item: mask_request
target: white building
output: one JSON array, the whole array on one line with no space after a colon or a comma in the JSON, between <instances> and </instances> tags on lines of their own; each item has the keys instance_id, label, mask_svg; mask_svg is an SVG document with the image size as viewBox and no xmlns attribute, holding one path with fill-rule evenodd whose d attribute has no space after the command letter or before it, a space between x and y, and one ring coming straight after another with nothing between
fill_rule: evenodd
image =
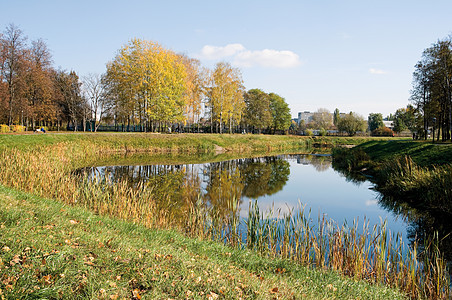
<instances>
[{"instance_id":1,"label":"white building","mask_svg":"<svg viewBox=\"0 0 452 300\"><path fill-rule=\"evenodd\" d=\"M305 111L303 112L299 112L298 115L298 124L300 124L301 120L304 120L305 124L307 124L311 122L313 118L314 113L313 112Z\"/></svg>"}]
</instances>

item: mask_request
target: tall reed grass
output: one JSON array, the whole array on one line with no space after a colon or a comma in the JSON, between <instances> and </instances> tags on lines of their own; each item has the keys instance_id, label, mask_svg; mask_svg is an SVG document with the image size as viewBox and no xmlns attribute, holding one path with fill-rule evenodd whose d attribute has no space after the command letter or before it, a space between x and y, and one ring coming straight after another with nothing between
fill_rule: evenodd
<instances>
[{"instance_id":1,"label":"tall reed grass","mask_svg":"<svg viewBox=\"0 0 452 300\"><path fill-rule=\"evenodd\" d=\"M227 243L236 247L252 249L264 255L292 260L297 263L328 270L333 270L352 277L390 285L402 290L412 298L445 299L451 297L450 284L446 263L438 249L434 240L426 242L421 253L417 253L417 246L407 250L400 236L391 234L384 223L371 229L366 221L360 226L357 221L351 226L344 225L340 226L324 218L319 218L317 225L313 225L310 212L306 213L303 207L284 215L275 211L261 212L256 202L250 203L248 219L243 220L239 218L239 202L233 196L228 202L229 214L225 216L206 204L200 195L186 195L186 201L181 208L184 218L175 218L168 207L157 202L151 189L142 184L133 187L125 181L112 184L105 180L80 179L70 175L73 167L80 160L89 160L94 152L77 150L66 144L60 144L32 152L8 149L0 153L0 182L5 185L63 201L71 205L79 205L93 210L100 214L107 214L151 227L180 229L188 235Z\"/></svg>"}]
</instances>

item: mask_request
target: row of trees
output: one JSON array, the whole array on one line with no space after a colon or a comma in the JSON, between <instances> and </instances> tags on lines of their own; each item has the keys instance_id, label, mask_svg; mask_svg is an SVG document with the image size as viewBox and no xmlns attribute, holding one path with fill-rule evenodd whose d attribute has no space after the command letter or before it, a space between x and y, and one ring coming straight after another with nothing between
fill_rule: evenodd
<instances>
[{"instance_id":1,"label":"row of trees","mask_svg":"<svg viewBox=\"0 0 452 300\"><path fill-rule=\"evenodd\" d=\"M273 93L268 94L260 90L256 89L245 92L243 81L240 70L224 62L217 63L213 71L201 67L198 60L179 55L163 48L156 43L135 39L128 44L122 47L113 61L107 64L107 71L104 78L105 88L108 92L114 116L124 123L137 122L144 125L144 129L155 130L155 126L161 127L170 124L199 124L203 115L204 124L210 125L210 131L222 133L227 130L231 133L239 128L258 131L270 128L274 130L288 130L291 121L290 112L287 104L283 98Z\"/></svg>"},{"instance_id":2,"label":"row of trees","mask_svg":"<svg viewBox=\"0 0 452 300\"><path fill-rule=\"evenodd\" d=\"M310 129L318 130L321 135L326 135L328 130L336 130L340 133L345 133L351 136L355 135L358 132L365 132L367 128L367 124L363 117L358 114L353 112L345 113L340 113L339 109L336 108L334 112L332 113L328 110L324 108L320 108L312 114L312 119L306 124L304 120L300 120L298 127L299 131L309 132Z\"/></svg>"},{"instance_id":3,"label":"row of trees","mask_svg":"<svg viewBox=\"0 0 452 300\"><path fill-rule=\"evenodd\" d=\"M49 50L42 40L29 42L21 30L13 25L9 25L0 37L0 123L11 125L16 123L33 130L36 126L53 126L57 129L65 123L67 128L79 128L96 130L101 123L120 125L125 129L132 125L142 131L166 130L169 126L176 127L187 126L192 128L201 125L213 132L236 131L246 129L260 131L264 129L287 130L291 124L290 112L287 104L283 98L273 93L267 94L259 90L252 90L246 93L240 70L224 62L217 63L213 70L204 69L198 60L177 54L154 42L137 39L132 40L121 48L114 59L107 63L106 74L99 75L91 74L81 78L73 71L58 70L54 68Z\"/></svg>"},{"instance_id":4,"label":"row of trees","mask_svg":"<svg viewBox=\"0 0 452 300\"><path fill-rule=\"evenodd\" d=\"M424 50L421 60L416 64L413 76L413 88L411 92L411 101L415 106L417 115L414 119L418 118L417 123L421 125L417 130L422 137L426 138L430 128L433 128L433 136L435 136L435 130L437 130L437 139L441 139L444 141L451 139L452 121L452 35L442 40L439 40L430 47Z\"/></svg>"},{"instance_id":5,"label":"row of trees","mask_svg":"<svg viewBox=\"0 0 452 300\"><path fill-rule=\"evenodd\" d=\"M11 125L20 124L33 129L38 125L53 125L59 127L64 121L73 122L80 115L89 116L89 106L82 100L79 78L75 72L67 72L53 68L51 54L45 43L41 40L37 40L30 43L19 28L10 24L0 36L0 123Z\"/></svg>"}]
</instances>

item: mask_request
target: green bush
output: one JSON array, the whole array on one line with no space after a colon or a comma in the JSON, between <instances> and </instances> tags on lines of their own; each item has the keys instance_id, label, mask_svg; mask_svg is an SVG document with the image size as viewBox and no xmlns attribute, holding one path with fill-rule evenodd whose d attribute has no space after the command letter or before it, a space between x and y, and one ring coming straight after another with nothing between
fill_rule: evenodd
<instances>
[{"instance_id":1,"label":"green bush","mask_svg":"<svg viewBox=\"0 0 452 300\"><path fill-rule=\"evenodd\" d=\"M0 127L0 133L5 133L10 132L10 127L7 125L1 124Z\"/></svg>"},{"instance_id":2,"label":"green bush","mask_svg":"<svg viewBox=\"0 0 452 300\"><path fill-rule=\"evenodd\" d=\"M322 127L319 131L319 135L322 136L326 136L327 134L327 130L323 128Z\"/></svg>"},{"instance_id":3,"label":"green bush","mask_svg":"<svg viewBox=\"0 0 452 300\"><path fill-rule=\"evenodd\" d=\"M308 136L313 136L314 134L312 130L310 129L306 129L304 132L305 135Z\"/></svg>"}]
</instances>

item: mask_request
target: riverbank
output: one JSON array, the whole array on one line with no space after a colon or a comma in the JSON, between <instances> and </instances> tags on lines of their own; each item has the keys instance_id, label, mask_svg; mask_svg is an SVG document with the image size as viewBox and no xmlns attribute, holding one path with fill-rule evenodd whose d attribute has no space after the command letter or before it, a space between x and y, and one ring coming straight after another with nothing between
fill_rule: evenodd
<instances>
[{"instance_id":1,"label":"riverbank","mask_svg":"<svg viewBox=\"0 0 452 300\"><path fill-rule=\"evenodd\" d=\"M168 210L160 208L155 200L156 195L143 187L132 189L124 182L113 185L109 185L104 182L81 181L70 174L75 167L85 165L101 157L107 157L113 154L146 152L164 154L191 154L206 152L210 155L217 155L219 146L227 153L240 156L247 156L254 153L275 153L272 151L310 151L306 145L326 144L349 144L363 140L357 140L345 138L324 138L314 139L302 137L278 136L258 136L200 135L201 142L197 140L196 135L109 134L42 134L34 135L0 136L0 182L4 185L39 196L58 200L59 205L67 207L78 207L94 213L98 216L109 216L114 220L123 220L125 226L141 226L157 233L164 228L169 228L196 238L212 239L222 225L215 213L207 211L196 202L197 197L188 200L178 209L188 217L178 221L174 220ZM19 211L13 211L12 216L2 213L6 220L11 219L18 231L11 231L11 238L19 232L32 232L31 228L37 226L22 227L26 222L36 220L25 214L23 222ZM397 286L404 286L407 294L419 295L427 293L421 287L408 282L419 279L418 275L402 278L396 275L393 279ZM278 274L284 269L292 285L302 280L298 272L287 271L301 266L292 261L289 265L275 268L274 272ZM323 239L317 240L311 234L306 241L308 252L314 251ZM314 281L309 283L314 286L323 286L323 290L331 288L333 292L340 290L330 282L318 284ZM236 249L241 263L246 263L251 252ZM352 263L345 257L345 267L357 266L364 262L360 258ZM265 264L258 263L251 268L258 274L265 271ZM88 289L92 295L106 288L93 285ZM84 249L82 256L92 260L89 255L91 251L99 256L93 249ZM274 293L269 293L267 297L247 294L249 298L271 298ZM179 260L178 265L190 264L191 258ZM361 268L353 280L360 280L364 276ZM310 298L330 298L336 296L326 296L320 293ZM125 239L127 231L118 232L118 239ZM71 282L78 280L77 272L72 271ZM195 247L192 254L202 256L203 252ZM344 248L342 254L353 254L352 249ZM264 289L277 291L281 288L265 286ZM6 265L16 258L12 256L2 260L7 261ZM27 200L17 207L13 206L15 210L26 206ZM216 286L215 294L220 295L221 286ZM102 230L101 226L93 230L93 235ZM39 226L49 226L42 218ZM51 209L43 207L43 219L46 214L44 212ZM36 204L34 208L26 211L33 211L42 204ZM319 274L332 274L318 269ZM320 261L323 252L316 252ZM212 227L206 229L205 224L210 222ZM343 246L354 247L353 242ZM300 298L305 294L304 288L300 288L302 293ZM109 239L105 238L101 243L106 244ZM367 252L354 254L366 256ZM348 291L346 299L354 292ZM72 241L75 239L67 238L63 241ZM262 277L267 278L271 276L266 273ZM270 257L275 257L278 253L272 253ZM377 282L386 278L384 274ZM365 297L373 297L366 292ZM145 269L139 269L142 275ZM179 290L184 290L183 286L179 286ZM205 269L201 264L198 269ZM203 291L205 298L208 291ZM33 276L27 273L26 278ZM280 261L276 257L271 260ZM236 298L235 295L226 298ZM200 295L192 298L202 298ZM35 240L32 236L30 242ZM330 275L317 275L321 277ZM237 239L239 235L232 237ZM379 268L381 264L375 264ZM11 197L10 193L6 198ZM245 276L250 276L245 272ZM345 281L349 280L341 277Z\"/></svg>"},{"instance_id":2,"label":"riverbank","mask_svg":"<svg viewBox=\"0 0 452 300\"><path fill-rule=\"evenodd\" d=\"M75 143L81 147L87 144L94 147L98 152L106 151L113 152L148 152L152 153L167 152L178 152L197 153L270 151L287 150L292 149L296 150L310 148L331 147L339 145L354 145L373 140L386 140L395 138L349 137L311 137L287 135L258 135L246 134L242 135L234 134L166 134L144 133L54 133L50 132L45 134L18 134L14 135L0 134L0 149L15 147L23 150L41 146L54 145L60 143Z\"/></svg>"},{"instance_id":3,"label":"riverbank","mask_svg":"<svg viewBox=\"0 0 452 300\"><path fill-rule=\"evenodd\" d=\"M334 149L333 154L333 167L350 179L355 181L370 180L375 184L375 188L382 196L379 202L383 206L400 214L412 224L414 239L421 245L434 245L434 251L439 250L441 254L448 262L452 261L452 226L449 220L452 218L452 144L434 144L422 141L397 141L375 142L371 141L359 145L352 149Z\"/></svg>"},{"instance_id":4,"label":"riverbank","mask_svg":"<svg viewBox=\"0 0 452 300\"><path fill-rule=\"evenodd\" d=\"M150 229L133 223L95 214L82 208L68 206L60 202L39 197L0 186L0 224L1 228L0 253L0 297L8 299L25 298L50 298L71 299L80 298L95 299L141 299L181 298L196 299L237 299L241 298L264 299L276 298L291 299L347 299L351 297L365 299L403 299L402 294L385 287L345 278L333 272L316 271L284 260L264 258L251 251L234 249L217 243L187 238L174 231Z\"/></svg>"},{"instance_id":5,"label":"riverbank","mask_svg":"<svg viewBox=\"0 0 452 300\"><path fill-rule=\"evenodd\" d=\"M405 202L415 208L424 209L449 214L452 218L452 144L434 144L422 141L370 141L359 145L352 149L342 149L338 148L333 151L333 165L336 169L345 171L347 176L358 180L368 178L376 184L376 189L389 197Z\"/></svg>"}]
</instances>

